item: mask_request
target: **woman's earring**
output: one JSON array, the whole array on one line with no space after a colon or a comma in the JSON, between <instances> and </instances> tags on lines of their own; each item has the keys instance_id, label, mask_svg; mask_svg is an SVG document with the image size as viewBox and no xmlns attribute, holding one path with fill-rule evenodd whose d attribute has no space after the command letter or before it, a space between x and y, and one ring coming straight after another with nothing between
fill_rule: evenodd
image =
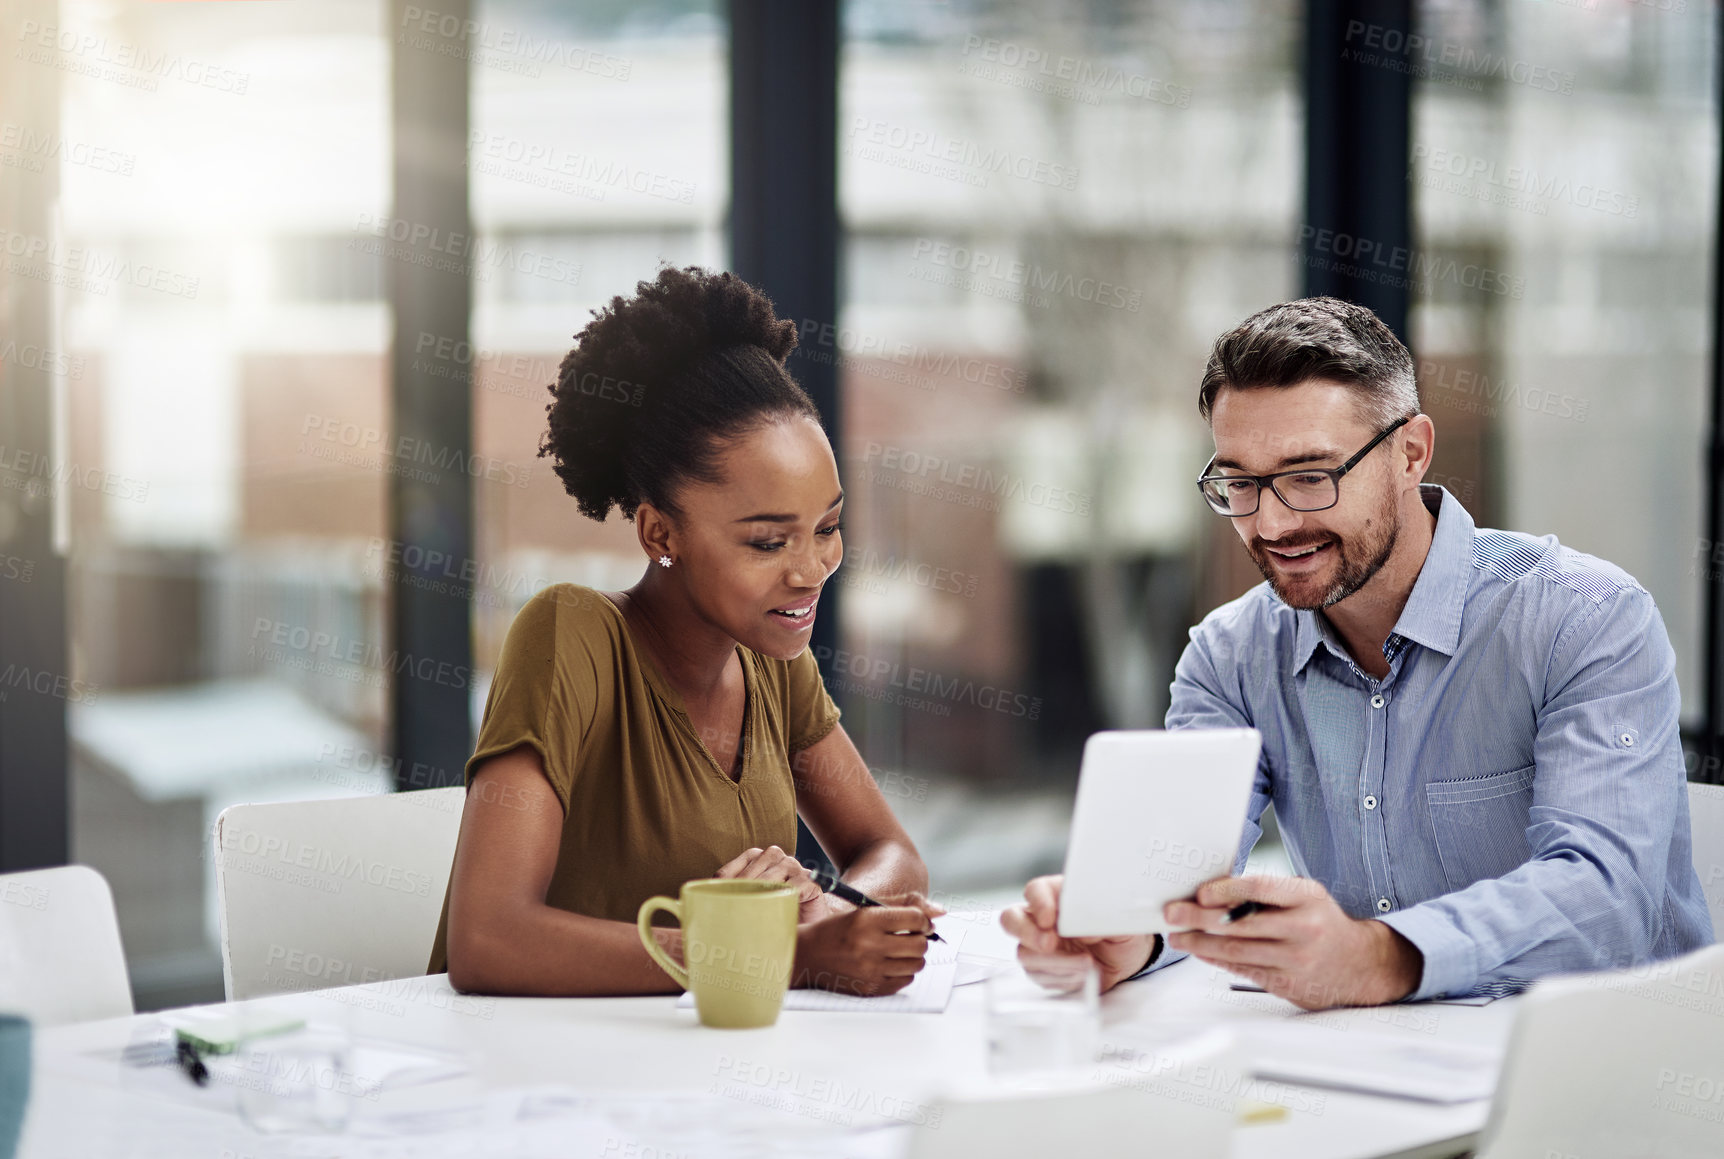
<instances>
[{"instance_id":1,"label":"woman's earring","mask_svg":"<svg viewBox=\"0 0 1724 1159\"><path fill-rule=\"evenodd\" d=\"M661 567L668 568L672 566L672 559L667 555L661 555L657 561Z\"/></svg>"}]
</instances>

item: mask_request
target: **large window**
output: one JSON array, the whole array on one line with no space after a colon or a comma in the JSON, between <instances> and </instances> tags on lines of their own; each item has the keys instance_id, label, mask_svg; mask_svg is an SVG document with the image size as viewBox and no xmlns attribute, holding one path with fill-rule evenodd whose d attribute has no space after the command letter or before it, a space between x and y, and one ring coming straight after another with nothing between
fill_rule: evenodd
<instances>
[{"instance_id":1,"label":"large window","mask_svg":"<svg viewBox=\"0 0 1724 1159\"><path fill-rule=\"evenodd\" d=\"M68 460L112 483L66 492L70 537L69 609L74 671L97 692L71 707L72 853L111 881L140 1007L221 996L208 832L216 813L231 802L380 791L390 782L379 748L386 704L383 585L372 546L385 540L387 317L376 254L364 247L361 223L379 220L389 209L388 57L382 4L349 2L289 5L59 5L61 25L29 38L33 84L61 86L61 124L34 128L57 135L64 277L60 321L77 372L66 381Z\"/></svg>"},{"instance_id":2,"label":"large window","mask_svg":"<svg viewBox=\"0 0 1724 1159\"><path fill-rule=\"evenodd\" d=\"M0 117L5 189L57 173L52 222L41 262L4 271L51 287L57 441L53 500L70 569L72 849L113 883L140 1008L220 996L208 828L227 803L389 791L399 777L391 747L390 592L422 550L390 528L390 480L463 457L473 478L472 616L475 721L506 629L526 598L553 581L627 587L644 565L630 524L585 521L537 451L557 364L592 311L668 263L723 265L731 195L728 31L720 0L480 0L468 57L472 307L469 332L407 334L415 374L471 387L472 446L403 448L392 436L389 291L402 275L391 186L391 58L444 47L373 0L129 5L64 0L57 21L9 29L17 75L59 98L53 124ZM840 317L797 320L807 357L838 367L848 510L839 643L821 658L849 730L948 895L979 894L1058 866L1081 743L1096 728L1158 726L1188 626L1258 580L1228 525L1207 513L1190 483L1210 450L1194 392L1212 338L1259 307L1300 294L1305 141L1300 0L845 0L837 133L842 239ZM1483 523L1556 536L1624 567L1654 593L1675 644L1689 723L1702 716L1702 587L1718 554L1700 535L1717 141L1711 4L1421 0L1407 179L1414 209L1411 339L1439 443L1435 474Z\"/></svg>"},{"instance_id":3,"label":"large window","mask_svg":"<svg viewBox=\"0 0 1724 1159\"><path fill-rule=\"evenodd\" d=\"M847 5L839 132L846 296L841 326L806 336L842 362L849 508L842 654L831 658L853 737L892 787L944 889L1003 887L1058 864L1081 741L1097 727L1159 727L1186 626L1242 584L1228 527L1206 514L1190 482L1209 453L1194 394L1210 340L1245 313L1300 292L1296 250L1302 165L1298 5L1275 0L1051 6L1009 3L901 4L855 0Z\"/></svg>"},{"instance_id":4,"label":"large window","mask_svg":"<svg viewBox=\"0 0 1724 1159\"><path fill-rule=\"evenodd\" d=\"M61 5L63 28L40 31L27 63L41 85L62 85L63 122L3 142L27 160L36 141L60 160L64 252L82 255L63 297L69 456L94 484L66 489L71 543L70 608L74 673L95 692L72 706L72 857L101 869L112 883L140 1008L221 997L209 826L227 803L390 791L399 773L390 746L390 581L420 563L387 526L390 477L470 461L479 545L474 605L475 717L507 623L526 597L556 579L627 585L640 555L625 524L599 528L581 518L536 450L555 367L590 311L667 262L720 264L727 184L724 32L714 4L572 5L502 1L475 6L468 168L475 233L472 337L420 333L411 353L436 375L473 384L474 452L398 443L389 408L389 263L397 258L390 184L390 53L438 50L439 37L388 25L387 4L346 1L284 5Z\"/></svg>"},{"instance_id":5,"label":"large window","mask_svg":"<svg viewBox=\"0 0 1724 1159\"><path fill-rule=\"evenodd\" d=\"M469 175L475 225L481 236L507 237L558 259L556 278L514 273L475 285L472 369L476 451L520 466L517 485L479 493L475 514L481 581L474 595L475 665L481 674L479 703L513 614L530 595L550 583L570 581L607 588L629 587L645 566L632 525L614 514L603 526L582 517L545 459L535 458L558 365L593 310L655 275L660 264L722 266L728 186L727 48L722 5L709 0L644 5L562 4L493 0L483 6L484 18L498 26L522 26L585 50L581 68L473 68Z\"/></svg>"},{"instance_id":6,"label":"large window","mask_svg":"<svg viewBox=\"0 0 1724 1159\"><path fill-rule=\"evenodd\" d=\"M1709 564L1702 530L1718 136L1711 75L1717 8L1706 4L1499 4L1478 0L1428 0L1420 8L1427 46L1415 54L1414 132L1410 168L1421 273L1414 281L1413 335L1425 405L1438 427L1437 474L1482 522L1559 539L1625 568L1655 597L1676 650L1686 721L1697 723L1703 709L1702 579Z\"/></svg>"}]
</instances>

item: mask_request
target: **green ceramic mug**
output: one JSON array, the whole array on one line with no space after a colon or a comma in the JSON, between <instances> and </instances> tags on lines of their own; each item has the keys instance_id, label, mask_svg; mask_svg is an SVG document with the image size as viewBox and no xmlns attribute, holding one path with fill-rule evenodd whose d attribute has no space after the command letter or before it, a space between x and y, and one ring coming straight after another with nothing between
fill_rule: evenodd
<instances>
[{"instance_id":1,"label":"green ceramic mug","mask_svg":"<svg viewBox=\"0 0 1724 1159\"><path fill-rule=\"evenodd\" d=\"M776 1021L790 977L795 949L799 897L796 888L786 883L746 879L695 879L682 884L679 900L657 895L642 903L637 916L638 932L647 951L680 985L693 992L700 1022L709 1027L750 1028L770 1026ZM682 927L685 967L674 962L653 937L650 920L659 909L675 914Z\"/></svg>"}]
</instances>

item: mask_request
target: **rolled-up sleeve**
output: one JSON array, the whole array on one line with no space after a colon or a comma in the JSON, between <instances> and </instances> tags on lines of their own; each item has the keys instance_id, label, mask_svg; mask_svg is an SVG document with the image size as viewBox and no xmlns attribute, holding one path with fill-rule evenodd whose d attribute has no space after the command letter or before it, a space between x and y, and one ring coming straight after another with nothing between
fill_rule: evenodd
<instances>
[{"instance_id":1,"label":"rolled-up sleeve","mask_svg":"<svg viewBox=\"0 0 1724 1159\"><path fill-rule=\"evenodd\" d=\"M1423 952L1425 970L1412 999L1476 992L1510 993L1550 973L1626 966L1650 958L1664 919L1673 828L1681 814L1686 781L1678 730L1680 704L1671 645L1651 597L1638 587L1622 587L1573 619L1552 647L1536 729L1532 798L1525 831L1530 857L1516 869L1380 918Z\"/></svg>"}]
</instances>

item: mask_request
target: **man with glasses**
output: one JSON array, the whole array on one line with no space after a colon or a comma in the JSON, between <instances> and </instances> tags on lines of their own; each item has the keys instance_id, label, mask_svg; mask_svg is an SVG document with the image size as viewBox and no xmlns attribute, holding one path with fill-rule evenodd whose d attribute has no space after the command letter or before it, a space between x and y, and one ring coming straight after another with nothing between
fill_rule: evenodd
<instances>
[{"instance_id":1,"label":"man with glasses","mask_svg":"<svg viewBox=\"0 0 1724 1159\"><path fill-rule=\"evenodd\" d=\"M1166 907L1171 937L1058 938L1059 877L1036 878L1004 919L1030 972L1059 973L1084 956L1098 960L1107 986L1194 954L1309 1009L1518 990L1543 974L1617 967L1678 955L1712 942L1712 926L1692 859L1673 652L1652 597L1622 569L1544 537L1480 528L1444 488L1424 485L1436 432L1420 408L1412 360L1402 342L1367 309L1327 297L1277 304L1217 339L1201 384L1198 407L1213 429L1216 453L1197 481L1203 500L1231 523L1266 582L1201 621L1177 667L1167 728L1256 726L1265 744L1234 874L1241 870L1271 802L1298 878L1227 876Z\"/></svg>"}]
</instances>

